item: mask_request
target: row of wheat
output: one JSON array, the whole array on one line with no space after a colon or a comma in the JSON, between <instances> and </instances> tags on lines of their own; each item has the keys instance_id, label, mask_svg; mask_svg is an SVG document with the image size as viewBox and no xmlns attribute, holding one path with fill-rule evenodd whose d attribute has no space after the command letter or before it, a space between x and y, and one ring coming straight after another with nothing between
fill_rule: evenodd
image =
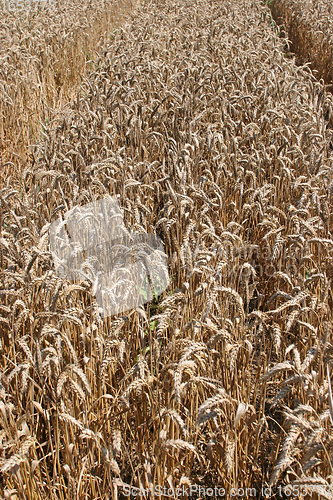
<instances>
[{"instance_id":1,"label":"row of wheat","mask_svg":"<svg viewBox=\"0 0 333 500\"><path fill-rule=\"evenodd\" d=\"M332 352L332 223L333 163L327 117L333 111L332 98L309 70L284 57L285 40L280 40L268 9L256 0L177 0L172 3L158 0L143 4L118 32L68 109L44 127L45 140L31 149L31 159L20 175L11 170L0 193L1 238L0 243L1 407L0 487L6 498L50 499L123 498L125 484L135 488L151 488L150 498L162 498L153 487L181 488L190 484L231 488L256 488L258 498L262 487L272 486L272 498L279 493L277 487L286 484L310 489L314 498L332 498L332 403L329 374ZM73 285L56 275L49 250L48 227L59 215L72 207L117 193L127 230L154 233L162 239L168 258L171 285L159 299L125 314L101 319L93 292L93 278Z\"/></svg>"},{"instance_id":2,"label":"row of wheat","mask_svg":"<svg viewBox=\"0 0 333 500\"><path fill-rule=\"evenodd\" d=\"M303 63L311 62L311 68L317 71L317 77L323 78L327 85L333 90L333 3L329 0L269 0L273 16L277 23L284 26L292 43L292 49Z\"/></svg>"},{"instance_id":3,"label":"row of wheat","mask_svg":"<svg viewBox=\"0 0 333 500\"><path fill-rule=\"evenodd\" d=\"M51 0L27 2L20 0L2 0L0 6L0 153L4 163L8 161L7 169L13 164L19 169L19 164L27 160L28 153L27 146L38 141L43 132L43 124L49 121L55 108L59 108L75 95L79 85L89 70L95 69L94 60L97 52L113 37L117 25L131 5L129 0L115 1L111 0L87 1Z\"/></svg>"}]
</instances>

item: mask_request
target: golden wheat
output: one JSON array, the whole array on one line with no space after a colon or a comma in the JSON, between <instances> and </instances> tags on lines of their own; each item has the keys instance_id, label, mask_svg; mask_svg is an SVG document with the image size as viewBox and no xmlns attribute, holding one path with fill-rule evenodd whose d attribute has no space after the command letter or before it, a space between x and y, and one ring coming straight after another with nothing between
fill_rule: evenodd
<instances>
[{"instance_id":1,"label":"golden wheat","mask_svg":"<svg viewBox=\"0 0 333 500\"><path fill-rule=\"evenodd\" d=\"M158 485L177 488L189 484L235 488L314 484L318 495L330 484L332 447L330 367L332 363L332 220L333 157L327 107L331 97L310 70L284 55L286 39L280 38L267 7L258 1L181 0L170 4L158 0L142 3L106 44L111 24L99 16L108 9L108 2L59 8L46 26L45 17L32 17L32 27L45 23L40 40L30 29L23 31L28 49L21 51L14 43L8 54L24 68L46 46L49 52L40 57L46 66L33 85L44 84L32 95L31 82L1 62L1 79L9 71L1 110L13 108L15 91L25 104L22 137L3 154L0 196L0 356L0 439L1 495L43 499L121 498L126 484L138 491ZM160 297L127 312L103 318L97 304L98 275L91 259L77 284L57 276L49 247L49 225L73 207L101 199L104 195L118 196L124 226L129 232L154 233L164 242L171 284ZM98 28L90 42L99 53L88 74L82 74L82 84L72 99L68 87L81 63L71 64L81 48L74 43L95 30L96 24L106 33L98 44ZM43 122L41 133L24 159L19 143L30 145L29 114L33 112ZM8 16L7 45L19 34L10 29L20 21ZM48 106L59 106L68 98L69 104L47 115ZM140 245L140 255L147 260L147 247ZM54 61L63 44L64 59ZM12 129L0 130L6 141Z\"/></svg>"}]
</instances>

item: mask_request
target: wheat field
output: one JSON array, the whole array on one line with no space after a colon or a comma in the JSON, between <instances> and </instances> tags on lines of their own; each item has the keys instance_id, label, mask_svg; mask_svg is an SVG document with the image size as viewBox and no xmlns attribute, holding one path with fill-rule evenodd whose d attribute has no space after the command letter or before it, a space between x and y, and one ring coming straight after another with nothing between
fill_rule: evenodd
<instances>
[{"instance_id":1,"label":"wheat field","mask_svg":"<svg viewBox=\"0 0 333 500\"><path fill-rule=\"evenodd\" d=\"M79 28L86 8L95 10L94 3L81 4L77 16L66 18L60 7L51 15L56 41L67 40L68 53L58 70L51 58L36 92L32 75L23 97L25 78L1 62L2 91L9 97L1 102L3 118L0 203L0 398L0 493L5 499L121 499L139 495L145 488L147 498L180 498L176 491L191 487L220 488L213 498L269 498L314 498L332 499L333 405L330 374L333 370L332 319L333 251L332 222L333 171L332 134L333 98L322 82L318 82L311 70L285 55L288 42L277 29L268 6L258 0L152 0L128 7L115 30L105 21L113 36L103 37L80 82L57 86L56 78L71 79L70 51L75 50L70 36L84 36L80 30L67 37L71 21ZM49 227L60 215L73 208L107 197L118 195L125 226L131 232L152 233L161 238L167 256L170 284L163 294L143 306L103 319L100 314L94 293L94 278L73 283L56 275L49 244ZM20 32L28 49L18 57L22 66L34 53L33 31ZM39 42L56 54L46 29ZM16 98L21 123L8 111ZM196 488L181 498L205 498ZM8 45L15 30L7 23ZM29 106L36 111L29 129ZM104 7L96 3L96 20Z\"/></svg>"},{"instance_id":2,"label":"wheat field","mask_svg":"<svg viewBox=\"0 0 333 500\"><path fill-rule=\"evenodd\" d=\"M42 136L45 124L74 97L81 82L95 66L94 60L103 46L112 40L117 29L127 12L133 8L135 2L128 0L105 0L80 2L76 0L72 1L44 0L45 4L34 3L28 11L30 0L16 0L22 3L15 8L15 0L3 0L0 4L0 118L0 154L6 170L14 165L18 169L29 159L30 145L36 144Z\"/></svg>"},{"instance_id":3,"label":"wheat field","mask_svg":"<svg viewBox=\"0 0 333 500\"><path fill-rule=\"evenodd\" d=\"M292 44L292 49L296 52L297 58L302 63L308 63L314 71L318 79L322 78L332 93L333 89L333 4L326 0L268 0L275 21L285 29Z\"/></svg>"}]
</instances>

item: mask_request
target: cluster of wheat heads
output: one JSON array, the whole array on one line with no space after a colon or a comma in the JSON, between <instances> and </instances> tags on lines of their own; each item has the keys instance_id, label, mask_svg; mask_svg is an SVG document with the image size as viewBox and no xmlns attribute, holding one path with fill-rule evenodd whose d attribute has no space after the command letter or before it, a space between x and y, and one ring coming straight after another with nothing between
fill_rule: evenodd
<instances>
[{"instance_id":1,"label":"cluster of wheat heads","mask_svg":"<svg viewBox=\"0 0 333 500\"><path fill-rule=\"evenodd\" d=\"M326 115L333 110L331 98L309 70L284 57L284 43L271 25L270 11L256 1L174 1L142 4L135 16L119 30L95 69L84 82L71 108L45 127L45 141L34 148L30 167L19 177L12 173L1 193L0 287L1 309L1 488L8 496L14 491L22 498L122 498L122 482L137 488L174 487L191 484L247 488L287 483L309 484L317 495L329 495L332 449L327 368L331 366L332 338L332 220L333 164ZM156 233L163 241L168 258L171 286L161 297L142 308L101 320L90 280L72 284L56 276L48 246L48 225L70 208L119 193L119 200L127 230Z\"/></svg>"},{"instance_id":2,"label":"cluster of wheat heads","mask_svg":"<svg viewBox=\"0 0 333 500\"><path fill-rule=\"evenodd\" d=\"M48 0L44 2L32 1L29 9L29 3L3 0L0 5L0 149L2 163L11 162L17 165L27 160L27 146L34 144L42 137L44 123L51 119L53 110L62 106L70 99L74 97L81 82L89 70L95 69L96 54L114 35L114 31L124 15L131 7L131 0L68 1ZM10 163L3 168L12 168Z\"/></svg>"},{"instance_id":3,"label":"cluster of wheat heads","mask_svg":"<svg viewBox=\"0 0 333 500\"><path fill-rule=\"evenodd\" d=\"M288 33L289 38L292 43L292 50L303 63L311 62L311 67L317 71L317 76L324 79L332 92L333 88L333 3L329 0L268 0L272 10L272 15L278 24L284 25Z\"/></svg>"}]
</instances>

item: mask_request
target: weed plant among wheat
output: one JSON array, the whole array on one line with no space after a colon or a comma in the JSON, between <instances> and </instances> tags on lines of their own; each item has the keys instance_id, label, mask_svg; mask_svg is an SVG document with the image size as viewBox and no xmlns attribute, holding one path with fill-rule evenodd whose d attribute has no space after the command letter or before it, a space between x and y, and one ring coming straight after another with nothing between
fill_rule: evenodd
<instances>
[{"instance_id":1,"label":"weed plant among wheat","mask_svg":"<svg viewBox=\"0 0 333 500\"><path fill-rule=\"evenodd\" d=\"M143 2L100 55L96 68L85 78L75 99L44 127L44 139L31 149L30 161L21 166L21 173L8 168L1 192L0 287L1 360L0 447L1 494L8 498L45 499L123 499L123 483L136 488L171 487L193 484L230 489L255 487L259 498L262 486L272 485L272 498L278 498L276 486L287 484L311 489L313 498L331 498L333 440L332 435L333 405L329 377L332 370L332 304L333 267L332 208L333 178L332 132L327 125L333 111L332 99L306 66L298 67L282 53L286 42L272 25L270 11L257 0L177 0L173 2ZM61 214L74 207L117 193L127 231L159 235L167 254L171 284L159 299L124 314L101 319L96 302L93 277L73 284L56 275L50 254L48 228Z\"/></svg>"}]
</instances>

